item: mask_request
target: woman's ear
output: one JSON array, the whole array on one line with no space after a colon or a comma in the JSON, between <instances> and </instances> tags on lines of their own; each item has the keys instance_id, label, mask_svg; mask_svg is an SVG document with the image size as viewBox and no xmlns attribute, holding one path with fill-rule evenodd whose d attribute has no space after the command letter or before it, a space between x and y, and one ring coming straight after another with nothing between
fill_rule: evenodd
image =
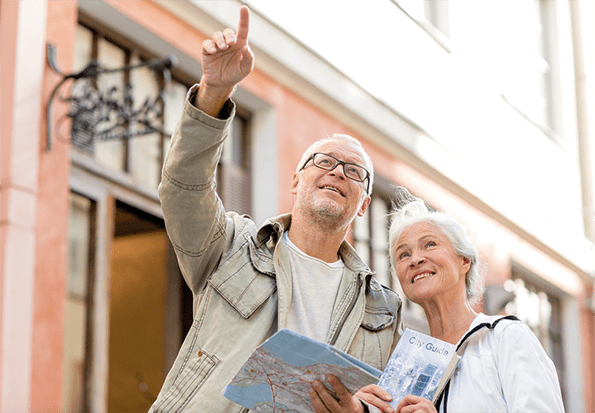
<instances>
[{"instance_id":1,"label":"woman's ear","mask_svg":"<svg viewBox=\"0 0 595 413\"><path fill-rule=\"evenodd\" d=\"M467 274L470 269L471 263L470 259L466 257L462 257L463 263L464 274Z\"/></svg>"}]
</instances>

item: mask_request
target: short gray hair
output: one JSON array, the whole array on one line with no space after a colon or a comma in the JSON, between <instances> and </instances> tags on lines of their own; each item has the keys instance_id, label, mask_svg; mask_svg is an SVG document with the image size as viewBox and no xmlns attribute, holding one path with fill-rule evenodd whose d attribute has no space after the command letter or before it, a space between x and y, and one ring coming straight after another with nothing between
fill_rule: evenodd
<instances>
[{"instance_id":1,"label":"short gray hair","mask_svg":"<svg viewBox=\"0 0 595 413\"><path fill-rule=\"evenodd\" d=\"M476 248L465 228L455 217L450 214L435 210L427 205L423 200L412 195L404 187L398 187L396 198L391 215L392 219L389 231L389 245L390 261L393 272L396 276L396 258L394 254L397 241L404 229L415 223L424 222L429 222L441 229L450 241L457 255L467 258L470 262L470 267L466 275L466 287L467 299L471 302L478 300L482 295L484 290L483 281L483 264L480 259Z\"/></svg>"},{"instance_id":2,"label":"short gray hair","mask_svg":"<svg viewBox=\"0 0 595 413\"><path fill-rule=\"evenodd\" d=\"M333 135L320 139L310 145L303 154L296 168L296 173L298 173L308 158L314 153L318 147L327 142L335 140L343 140L352 143L360 149L364 155L365 167L370 173L368 189L368 196L370 196L372 192L374 177L374 170L371 158L369 156L363 147L360 141L350 135L344 134L333 134Z\"/></svg>"}]
</instances>

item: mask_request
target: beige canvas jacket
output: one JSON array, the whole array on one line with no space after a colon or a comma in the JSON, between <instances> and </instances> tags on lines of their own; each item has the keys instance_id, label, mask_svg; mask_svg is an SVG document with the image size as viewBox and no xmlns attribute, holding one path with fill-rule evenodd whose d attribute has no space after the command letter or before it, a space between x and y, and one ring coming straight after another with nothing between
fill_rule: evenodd
<instances>
[{"instance_id":1,"label":"beige canvas jacket","mask_svg":"<svg viewBox=\"0 0 595 413\"><path fill-rule=\"evenodd\" d=\"M174 134L165 164L159 191L168 234L175 249L182 274L194 295L194 322L150 412L244 412L248 410L222 397L222 391L254 349L279 329L284 328L291 297L291 277L286 246L278 241L291 224L291 214L267 220L259 230L249 217L225 211L216 193L215 172L222 144L236 108L232 101L227 102L220 116L224 120L212 118L191 105L187 98L184 112ZM397 294L376 282L371 271L347 242L343 242L339 252L345 264L344 272L332 316L328 342L376 368L383 369L402 332L401 301ZM196 85L189 92L190 97L197 91Z\"/></svg>"}]
</instances>

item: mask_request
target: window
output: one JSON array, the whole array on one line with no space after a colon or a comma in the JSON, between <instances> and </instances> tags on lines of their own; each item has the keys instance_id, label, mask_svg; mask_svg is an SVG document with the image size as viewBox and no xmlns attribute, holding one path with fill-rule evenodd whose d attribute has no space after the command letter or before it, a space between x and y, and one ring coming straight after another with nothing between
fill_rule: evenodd
<instances>
[{"instance_id":1,"label":"window","mask_svg":"<svg viewBox=\"0 0 595 413\"><path fill-rule=\"evenodd\" d=\"M64 383L63 388L63 404L65 412L76 412L85 411L86 402L84 389L87 355L87 332L90 304L89 282L93 268L93 259L92 248L93 230L92 225L95 207L94 203L88 199L72 193L69 198L68 257L67 287L66 296L64 332L64 341L63 368Z\"/></svg>"},{"instance_id":2,"label":"window","mask_svg":"<svg viewBox=\"0 0 595 413\"><path fill-rule=\"evenodd\" d=\"M501 69L503 86L502 93L503 98L529 119L548 132L557 132L559 128L559 122L553 104L556 99L556 91L555 6L554 2L546 0L524 0L509 4L509 13L510 19L502 26L505 31L501 34L506 56L502 56L501 61L509 62Z\"/></svg>"},{"instance_id":3,"label":"window","mask_svg":"<svg viewBox=\"0 0 595 413\"><path fill-rule=\"evenodd\" d=\"M218 193L221 198L226 209L230 211L234 211L241 214L251 214L251 168L250 164L251 154L251 148L249 136L250 125L249 114L245 113L241 108L237 108L236 116L232 121L230 133L224 144L222 154L217 171Z\"/></svg>"},{"instance_id":4,"label":"window","mask_svg":"<svg viewBox=\"0 0 595 413\"><path fill-rule=\"evenodd\" d=\"M73 138L73 146L79 151L94 157L96 163L108 169L124 173L131 178L135 184L150 188L157 188L160 181L161 171L174 129L182 112L188 87L198 80L188 79L184 82L176 80L175 75L164 93L164 112L158 120L163 129L158 132L136 136L126 139L95 139L86 131L78 131ZM232 124L229 137L225 142L218 172L218 192L228 210L249 214L251 210L250 125L250 113L238 106L237 112ZM83 70L93 59L103 68L117 68L137 64L152 58L125 39L115 37L90 20L83 17L77 28L74 65L74 73ZM160 79L152 70L142 68L131 71L103 74L96 80L91 80L93 87L104 93L112 89L116 92L110 96L119 100L124 99L124 91L127 86L132 86L131 93L136 106L140 106L148 99L154 99L163 85L164 79ZM102 122L101 130L116 123L117 119L111 118L106 122ZM131 124L130 131L134 132L135 126Z\"/></svg>"},{"instance_id":5,"label":"window","mask_svg":"<svg viewBox=\"0 0 595 413\"><path fill-rule=\"evenodd\" d=\"M372 200L366 213L363 217L358 217L354 222L354 246L364 261L377 273L376 277L381 284L391 287L392 281L390 272L388 242L388 230L390 209L391 205L389 200L373 193Z\"/></svg>"},{"instance_id":6,"label":"window","mask_svg":"<svg viewBox=\"0 0 595 413\"><path fill-rule=\"evenodd\" d=\"M93 157L98 164L108 169L123 172L130 176L136 184L151 188L156 188L160 180L162 164L169 145L169 138L183 108L185 94L192 81L183 83L174 77L164 95L163 112L155 121L162 127L159 132L134 136L127 139L104 136L94 137L91 130L77 128L72 131L72 139L74 148ZM74 73L83 70L91 61L96 60L100 67L114 69L141 63L154 57L144 53L125 39L116 38L97 25L83 17L77 28L75 42ZM131 71L120 71L101 75L96 79L88 79L89 84L103 95L121 102L125 99L124 92L128 86L134 103L132 110L138 110L147 99L154 100L164 85L164 80L153 71L146 68L141 68ZM111 112L109 118L98 123L102 131L117 124L116 114ZM125 125L127 132L133 134L138 131L138 125ZM78 80L72 93L82 90L84 80ZM97 114L91 113L88 117L95 117L96 122Z\"/></svg>"},{"instance_id":7,"label":"window","mask_svg":"<svg viewBox=\"0 0 595 413\"><path fill-rule=\"evenodd\" d=\"M562 331L562 311L560 298L522 278L514 274L512 279L505 281L504 288L509 292L514 294L514 298L506 305L505 310L507 314L513 314L530 327L541 343L549 357L554 361L563 392L565 388Z\"/></svg>"},{"instance_id":8,"label":"window","mask_svg":"<svg viewBox=\"0 0 595 413\"><path fill-rule=\"evenodd\" d=\"M375 177L376 181L371 203L365 215L355 219L353 228L354 246L360 256L376 273L376 277L380 283L396 291L403 301L403 316L405 326L420 331L429 332L423 309L418 305L408 300L405 296L396 277L391 276L388 232L390 224L390 215L392 204L389 198L377 193L381 191L376 189L376 183L382 185L381 177Z\"/></svg>"}]
</instances>

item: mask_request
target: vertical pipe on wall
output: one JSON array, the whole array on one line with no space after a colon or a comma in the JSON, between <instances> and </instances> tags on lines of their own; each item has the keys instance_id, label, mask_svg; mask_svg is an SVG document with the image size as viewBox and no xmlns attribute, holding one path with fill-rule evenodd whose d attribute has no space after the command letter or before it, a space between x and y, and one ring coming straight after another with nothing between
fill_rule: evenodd
<instances>
[{"instance_id":1,"label":"vertical pipe on wall","mask_svg":"<svg viewBox=\"0 0 595 413\"><path fill-rule=\"evenodd\" d=\"M586 236L590 241L595 241L595 208L593 198L593 183L591 159L591 150L589 136L589 116L587 100L587 77L585 66L583 36L581 18L580 1L570 1L569 5L571 13L571 19L574 59L576 94L579 157L581 176L582 200L584 227Z\"/></svg>"}]
</instances>

